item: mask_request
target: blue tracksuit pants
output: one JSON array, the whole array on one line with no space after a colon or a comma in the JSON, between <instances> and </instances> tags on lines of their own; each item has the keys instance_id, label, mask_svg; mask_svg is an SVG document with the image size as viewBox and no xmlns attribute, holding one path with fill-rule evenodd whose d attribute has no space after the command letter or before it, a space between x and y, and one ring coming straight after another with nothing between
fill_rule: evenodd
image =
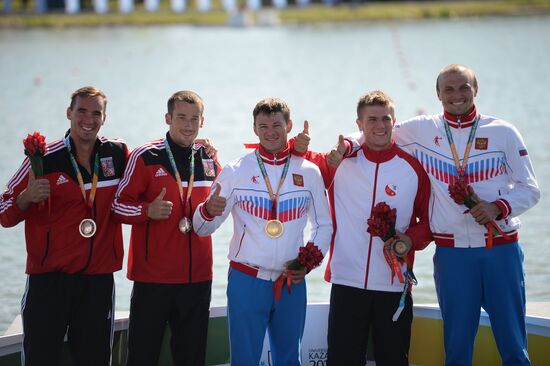
<instances>
[{"instance_id":1,"label":"blue tracksuit pants","mask_svg":"<svg viewBox=\"0 0 550 366\"><path fill-rule=\"evenodd\" d=\"M434 274L436 289L444 323L445 366L471 366L474 340L478 329L481 306L488 313L496 343L502 358L503 365L510 366L530 365L527 349L527 339L525 323L525 298L523 253L517 241L510 244L495 245L490 251L485 248L454 248L437 246L434 258Z\"/></svg>"},{"instance_id":2,"label":"blue tracksuit pants","mask_svg":"<svg viewBox=\"0 0 550 366\"><path fill-rule=\"evenodd\" d=\"M305 325L306 305L306 286L305 281L291 287L290 295L285 284L282 290L280 300L276 302L272 289L274 282L256 278L230 267L227 290L228 306L228 316L230 339L231 365L238 366L257 366L260 361L266 329L269 335L272 361L272 366L300 366L300 345Z\"/></svg>"}]
</instances>

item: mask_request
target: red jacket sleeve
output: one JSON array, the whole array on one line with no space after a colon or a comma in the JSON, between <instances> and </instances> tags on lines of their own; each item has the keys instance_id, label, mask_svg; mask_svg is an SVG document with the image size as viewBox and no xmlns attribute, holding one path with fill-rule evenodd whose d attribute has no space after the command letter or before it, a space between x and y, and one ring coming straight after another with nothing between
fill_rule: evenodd
<instances>
[{"instance_id":1,"label":"red jacket sleeve","mask_svg":"<svg viewBox=\"0 0 550 366\"><path fill-rule=\"evenodd\" d=\"M136 224L145 222L150 219L147 215L147 209L150 203L143 200L143 194L148 187L149 179L147 170L142 159L139 155L134 154L135 150L130 156L122 179L119 184L112 206L112 209L117 220L126 224Z\"/></svg>"},{"instance_id":2,"label":"red jacket sleeve","mask_svg":"<svg viewBox=\"0 0 550 366\"><path fill-rule=\"evenodd\" d=\"M28 180L28 174L30 167L30 161L26 157L22 164L13 177L8 181L6 190L5 190L0 198L0 224L4 227L12 227L24 220L24 212L20 210L16 203L17 198L22 191L27 188Z\"/></svg>"},{"instance_id":3,"label":"red jacket sleeve","mask_svg":"<svg viewBox=\"0 0 550 366\"><path fill-rule=\"evenodd\" d=\"M421 250L427 247L432 240L432 233L429 224L429 203L431 192L431 184L428 176L422 167L419 167L416 171L418 175L418 188L414 203L413 214L409 227L405 233L407 235L411 238L414 250Z\"/></svg>"}]
</instances>

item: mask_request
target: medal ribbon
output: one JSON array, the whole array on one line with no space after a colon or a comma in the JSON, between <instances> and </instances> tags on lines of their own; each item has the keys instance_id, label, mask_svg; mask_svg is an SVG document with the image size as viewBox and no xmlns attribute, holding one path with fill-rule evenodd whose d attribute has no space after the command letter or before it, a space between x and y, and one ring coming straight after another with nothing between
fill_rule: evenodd
<instances>
[{"instance_id":1,"label":"medal ribbon","mask_svg":"<svg viewBox=\"0 0 550 366\"><path fill-rule=\"evenodd\" d=\"M274 194L264 163L261 157L258 149L256 149L255 153L257 160L259 166L269 194L271 201L272 199L271 219L277 219L277 202L280 188L281 188L284 181L288 172L289 165L290 161L290 153L287 157L279 183L276 191Z\"/></svg>"},{"instance_id":2,"label":"medal ribbon","mask_svg":"<svg viewBox=\"0 0 550 366\"><path fill-rule=\"evenodd\" d=\"M66 147L68 151L70 161L73 168L77 177L78 182L82 193L84 202L90 210L93 208L93 204L95 197L98 182L99 162L99 152L96 152L94 160L94 165L92 183L90 194L87 199L86 196L85 188L82 175L79 168L76 160L71 151L70 136L67 136L64 142Z\"/></svg>"},{"instance_id":3,"label":"medal ribbon","mask_svg":"<svg viewBox=\"0 0 550 366\"><path fill-rule=\"evenodd\" d=\"M183 194L183 189L181 177L177 168L175 160L172 152L169 145L167 137L164 141L164 145L171 165L177 182L179 194L183 209L183 215L186 216L186 207L188 203L192 193L194 181L194 168L195 164L194 157L196 152L193 148L193 145L191 145L191 160L189 166L189 179L186 198L185 196L185 200Z\"/></svg>"},{"instance_id":4,"label":"medal ribbon","mask_svg":"<svg viewBox=\"0 0 550 366\"><path fill-rule=\"evenodd\" d=\"M470 131L466 147L464 152L464 156L461 165L458 158L458 154L454 142L450 128L446 119L444 125L445 126L446 136L450 146L450 148L456 168L459 179L462 179L465 174L468 158L478 125L479 120L479 116L477 114L473 124Z\"/></svg>"}]
</instances>

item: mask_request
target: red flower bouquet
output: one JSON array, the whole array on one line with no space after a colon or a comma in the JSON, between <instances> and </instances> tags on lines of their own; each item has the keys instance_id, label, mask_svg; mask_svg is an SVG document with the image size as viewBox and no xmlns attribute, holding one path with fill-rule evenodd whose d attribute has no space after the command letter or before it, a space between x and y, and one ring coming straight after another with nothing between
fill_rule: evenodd
<instances>
[{"instance_id":1,"label":"red flower bouquet","mask_svg":"<svg viewBox=\"0 0 550 366\"><path fill-rule=\"evenodd\" d=\"M465 205L468 209L463 213L468 213L470 208L471 209L479 203L474 197L474 191L472 187L462 179L460 179L449 185L448 189L450 196L454 201L456 203L460 205ZM487 237L487 249L491 249L493 244L493 236L499 234L506 238L509 238L498 226L495 221L492 221L488 223L487 222L486 227L488 232Z\"/></svg>"},{"instance_id":2,"label":"red flower bouquet","mask_svg":"<svg viewBox=\"0 0 550 366\"><path fill-rule=\"evenodd\" d=\"M377 236L381 238L385 242L389 239L395 236L396 209L391 207L384 202L379 202L373 209L371 213L371 217L367 221L368 227L367 231L373 236Z\"/></svg>"},{"instance_id":3,"label":"red flower bouquet","mask_svg":"<svg viewBox=\"0 0 550 366\"><path fill-rule=\"evenodd\" d=\"M291 261L287 265L287 270L301 270L306 269L307 273L320 265L324 257L322 253L316 245L310 242L305 245L307 246L300 247L298 257ZM287 287L290 294L291 291L292 276L285 271L279 277L276 281L273 288L276 300L279 301L282 288L286 278Z\"/></svg>"},{"instance_id":4,"label":"red flower bouquet","mask_svg":"<svg viewBox=\"0 0 550 366\"><path fill-rule=\"evenodd\" d=\"M30 133L23 141L24 149L24 153L28 156L31 164L31 168L33 173L36 178L43 176L43 158L47 150L46 142L45 141L45 137L38 132L35 132L31 135ZM38 204L41 209L45 204L44 200ZM50 207L49 202L49 197L48 200L48 207Z\"/></svg>"},{"instance_id":5,"label":"red flower bouquet","mask_svg":"<svg viewBox=\"0 0 550 366\"><path fill-rule=\"evenodd\" d=\"M385 242L396 236L395 226L396 218L396 209L391 207L384 202L380 202L372 209L371 216L367 221L368 227L367 231L373 236L378 236ZM383 249L385 258L392 272L392 283L396 274L401 284L404 283L404 278L399 263L405 261L406 263L406 257L400 258L398 259L390 245L384 245Z\"/></svg>"},{"instance_id":6,"label":"red flower bouquet","mask_svg":"<svg viewBox=\"0 0 550 366\"><path fill-rule=\"evenodd\" d=\"M35 177L41 177L43 174L43 158L46 152L46 146L45 137L38 132L34 132L32 135L30 134L23 140L24 148L24 153L30 158L31 167Z\"/></svg>"}]
</instances>

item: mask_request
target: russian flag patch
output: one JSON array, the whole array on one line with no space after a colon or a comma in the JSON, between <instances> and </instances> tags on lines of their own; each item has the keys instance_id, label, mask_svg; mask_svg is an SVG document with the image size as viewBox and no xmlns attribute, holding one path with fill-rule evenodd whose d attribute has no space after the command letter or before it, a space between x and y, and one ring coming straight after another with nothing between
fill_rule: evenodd
<instances>
[{"instance_id":1,"label":"russian flag patch","mask_svg":"<svg viewBox=\"0 0 550 366\"><path fill-rule=\"evenodd\" d=\"M519 150L519 155L522 156L527 156L528 154L528 153L527 149L523 149Z\"/></svg>"}]
</instances>

